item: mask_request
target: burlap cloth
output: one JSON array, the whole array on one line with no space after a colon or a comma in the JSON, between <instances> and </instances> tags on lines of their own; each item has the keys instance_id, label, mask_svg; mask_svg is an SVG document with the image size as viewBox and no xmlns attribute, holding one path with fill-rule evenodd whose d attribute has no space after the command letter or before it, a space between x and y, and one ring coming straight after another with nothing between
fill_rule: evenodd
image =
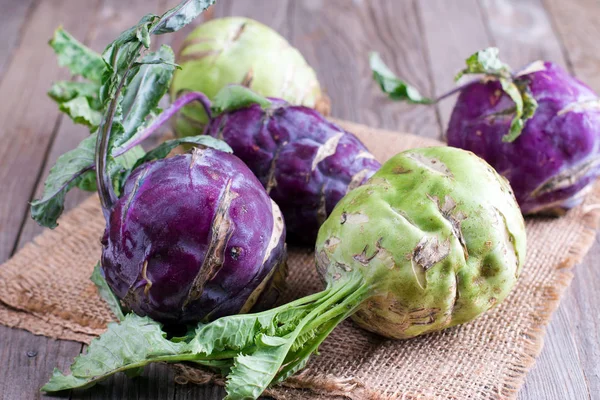
<instances>
[{"instance_id":1,"label":"burlap cloth","mask_svg":"<svg viewBox=\"0 0 600 400\"><path fill-rule=\"evenodd\" d=\"M596 185L583 204L560 219L534 218L527 220L528 259L517 285L507 300L475 321L463 326L405 341L387 340L359 329L349 321L342 323L321 346L319 356L314 356L306 369L280 386L269 390L268 394L279 399L309 399L342 397L356 399L497 399L514 398L535 358L541 350L545 328L553 311L558 305L561 294L572 278L571 268L582 259L593 241L600 218L600 185ZM0 323L50 337L87 343L103 331L112 317L89 279L93 266L99 258L99 240L104 224L98 202L95 195L61 219L57 230L44 232L0 268ZM344 122L345 127L357 134L381 161L404 149L441 143L410 135L387 132ZM289 260L289 289L284 302L322 289L314 268L313 255L309 250L291 249ZM177 382L211 382L222 383L222 379L206 372L178 365Z\"/></svg>"}]
</instances>

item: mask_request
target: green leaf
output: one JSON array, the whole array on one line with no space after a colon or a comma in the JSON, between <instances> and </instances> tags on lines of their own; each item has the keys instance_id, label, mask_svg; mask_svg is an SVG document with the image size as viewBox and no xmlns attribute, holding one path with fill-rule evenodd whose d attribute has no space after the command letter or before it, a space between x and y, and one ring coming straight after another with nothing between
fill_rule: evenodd
<instances>
[{"instance_id":1,"label":"green leaf","mask_svg":"<svg viewBox=\"0 0 600 400\"><path fill-rule=\"evenodd\" d=\"M165 13L157 23L153 26L152 33L159 35L162 34L175 32L189 23L215 2L215 0L184 0L181 3Z\"/></svg>"},{"instance_id":2,"label":"green leaf","mask_svg":"<svg viewBox=\"0 0 600 400\"><path fill-rule=\"evenodd\" d=\"M508 78L511 76L511 72L510 67L499 59L499 50L494 47L489 47L489 48L479 51L471 55L466 61L466 68L462 70L456 75L455 80L459 80L464 74L485 74Z\"/></svg>"},{"instance_id":3,"label":"green leaf","mask_svg":"<svg viewBox=\"0 0 600 400\"><path fill-rule=\"evenodd\" d=\"M55 32L53 37L49 43L56 53L58 57L58 61L59 65L68 67L72 75L79 75L93 82L100 82L103 74L107 68L101 56L78 41L71 35L60 27Z\"/></svg>"},{"instance_id":4,"label":"green leaf","mask_svg":"<svg viewBox=\"0 0 600 400\"><path fill-rule=\"evenodd\" d=\"M233 152L230 146L224 141L205 135L200 135L196 136L193 136L170 140L164 142L147 153L137 161L137 167L143 163L153 160L165 158L173 149L182 144L190 144L199 146L212 148L218 150L229 153Z\"/></svg>"},{"instance_id":5,"label":"green leaf","mask_svg":"<svg viewBox=\"0 0 600 400\"><path fill-rule=\"evenodd\" d=\"M396 100L408 101L409 103L420 104L433 104L434 100L423 96L417 89L406 82L398 78L385 64L378 53L374 52L370 54L370 67L373 73L373 78L380 86L383 92L389 95L390 98Z\"/></svg>"},{"instance_id":6,"label":"green leaf","mask_svg":"<svg viewBox=\"0 0 600 400\"><path fill-rule=\"evenodd\" d=\"M512 99L515 104L515 109L514 116L509 129L509 132L503 136L502 141L505 142L512 142L519 137L525 125L526 121L534 115L538 105L526 83L516 83L515 81L503 78L499 78L503 91Z\"/></svg>"},{"instance_id":7,"label":"green leaf","mask_svg":"<svg viewBox=\"0 0 600 400\"><path fill-rule=\"evenodd\" d=\"M124 118L122 123L125 132L119 137L113 136L114 146L119 147L133 136L146 121L149 116L158 113L158 104L167 91L175 68L168 63L174 63L174 53L170 47L164 45L156 52L150 53L142 58L142 62L149 62L132 68L125 83L121 105Z\"/></svg>"},{"instance_id":8,"label":"green leaf","mask_svg":"<svg viewBox=\"0 0 600 400\"><path fill-rule=\"evenodd\" d=\"M97 134L93 134L83 140L76 149L70 151L60 156L55 164L50 171L45 183L44 190L41 198L33 201L31 204L31 216L39 224L51 228L56 228L58 218L64 210L64 200L67 192L80 181L83 181L82 175L94 167L94 152Z\"/></svg>"},{"instance_id":9,"label":"green leaf","mask_svg":"<svg viewBox=\"0 0 600 400\"><path fill-rule=\"evenodd\" d=\"M100 110L100 104L98 100L98 94L100 85L94 82L85 82L59 81L61 82L54 83L48 93L49 96L54 100L60 103L68 101L78 97L86 98L91 103L90 106L95 110Z\"/></svg>"},{"instance_id":10,"label":"green leaf","mask_svg":"<svg viewBox=\"0 0 600 400\"><path fill-rule=\"evenodd\" d=\"M134 314L128 314L121 323L108 323L108 330L90 343L86 353L76 357L70 368L71 374L66 376L56 369L50 380L41 390L45 392L53 392L76 388L82 388L91 386L96 382L116 373L131 370L139 373L144 366L152 362L162 361L185 360L184 350L186 345L182 343L174 343L166 339L166 335L161 325L147 317L140 317Z\"/></svg>"},{"instance_id":11,"label":"green leaf","mask_svg":"<svg viewBox=\"0 0 600 400\"><path fill-rule=\"evenodd\" d=\"M106 302L111 310L115 315L119 321L123 321L125 317L122 310L121 305L119 300L109 287L106 281L99 262L97 263L90 278L95 285L100 295Z\"/></svg>"},{"instance_id":12,"label":"green leaf","mask_svg":"<svg viewBox=\"0 0 600 400\"><path fill-rule=\"evenodd\" d=\"M31 205L31 217L39 224L46 227L54 228L58 225L57 221L64 209L64 203L67 192L76 186L84 190L92 191L96 190L94 166L95 161L94 157L97 134L95 133L86 138L74 149L60 156L50 171L45 183L44 190L41 198L33 201ZM137 146L131 151L125 153L121 156L117 157L115 162L112 166L114 173L125 170L129 173L139 158L143 157L145 153L141 147Z\"/></svg>"},{"instance_id":13,"label":"green leaf","mask_svg":"<svg viewBox=\"0 0 600 400\"><path fill-rule=\"evenodd\" d=\"M243 86L237 85L227 85L216 94L212 103L212 110L215 115L247 107L253 104L257 104L264 108L268 108L271 104L271 101L255 92Z\"/></svg>"},{"instance_id":14,"label":"green leaf","mask_svg":"<svg viewBox=\"0 0 600 400\"><path fill-rule=\"evenodd\" d=\"M93 109L86 97L76 97L71 100L63 102L59 104L59 109L70 117L75 123L84 125L89 127L91 132L94 132L97 128L100 122L103 113Z\"/></svg>"}]
</instances>

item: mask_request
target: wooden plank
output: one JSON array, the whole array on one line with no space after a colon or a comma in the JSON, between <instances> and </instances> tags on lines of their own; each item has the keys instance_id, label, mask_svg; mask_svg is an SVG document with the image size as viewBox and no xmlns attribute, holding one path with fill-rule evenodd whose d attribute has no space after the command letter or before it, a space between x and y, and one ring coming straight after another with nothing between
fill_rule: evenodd
<instances>
[{"instance_id":1,"label":"wooden plank","mask_svg":"<svg viewBox=\"0 0 600 400\"><path fill-rule=\"evenodd\" d=\"M595 91L600 92L600 44L598 40L600 36L600 27L598 22L600 17L600 2L593 0L572 0L567 2L555 0L544 0L546 5L552 17L553 22L562 42L562 48L571 67L576 76L592 87Z\"/></svg>"},{"instance_id":2,"label":"wooden plank","mask_svg":"<svg viewBox=\"0 0 600 400\"><path fill-rule=\"evenodd\" d=\"M9 61L15 49L18 45L23 25L26 20L27 14L33 4L33 0L0 0L0 10L3 10L0 14L0 36L3 40L0 40L0 80L1 80L5 67Z\"/></svg>"},{"instance_id":3,"label":"wooden plank","mask_svg":"<svg viewBox=\"0 0 600 400\"><path fill-rule=\"evenodd\" d=\"M50 82L67 76L66 71L60 70L52 55L52 50L46 44L56 26L62 23L80 38L89 30L90 6L96 2L81 2L77 0L58 0L51 2L40 2L33 12L23 35L22 44L12 59L0 84L0 98L5 99L0 111L0 125L3 144L0 148L0 221L0 261L6 260L12 251L32 194L58 118L58 111L55 105L47 98L46 93Z\"/></svg>"},{"instance_id":4,"label":"wooden plank","mask_svg":"<svg viewBox=\"0 0 600 400\"><path fill-rule=\"evenodd\" d=\"M73 346L80 350L81 344L67 341L59 341L40 336L36 336L28 332L0 326L0 361L4 367L0 369L0 398L9 400L31 400L45 397L40 394L39 389L47 380L54 367L67 368L77 350L73 354Z\"/></svg>"},{"instance_id":5,"label":"wooden plank","mask_svg":"<svg viewBox=\"0 0 600 400\"><path fill-rule=\"evenodd\" d=\"M425 55L425 45L414 2L389 0L376 2L335 0L323 1L312 0L291 2L293 8L289 15L289 20L294 30L292 42L304 55L317 72L320 82L332 99L332 116L364 123L371 126L410 132L429 137L440 137L441 129L434 108L392 102L384 95L373 81L368 63L369 52L377 51L394 71L421 89L425 95L431 95L433 91L429 67Z\"/></svg>"},{"instance_id":6,"label":"wooden plank","mask_svg":"<svg viewBox=\"0 0 600 400\"><path fill-rule=\"evenodd\" d=\"M432 79L435 97L447 92L455 87L454 77L456 73L464 67L466 58L471 54L492 44L486 28L482 12L476 0L431 0L427 2L417 2L419 14L421 18L426 43L427 57L430 62L432 73ZM437 105L441 122L444 132L446 131L456 96L452 96Z\"/></svg>"},{"instance_id":7,"label":"wooden plank","mask_svg":"<svg viewBox=\"0 0 600 400\"><path fill-rule=\"evenodd\" d=\"M512 68L516 70L535 60L550 60L564 67L566 63L561 48L560 43L553 29L550 18L541 0L481 0L482 9L486 19L486 23L494 44L500 49L500 55L503 61L508 63Z\"/></svg>"}]
</instances>

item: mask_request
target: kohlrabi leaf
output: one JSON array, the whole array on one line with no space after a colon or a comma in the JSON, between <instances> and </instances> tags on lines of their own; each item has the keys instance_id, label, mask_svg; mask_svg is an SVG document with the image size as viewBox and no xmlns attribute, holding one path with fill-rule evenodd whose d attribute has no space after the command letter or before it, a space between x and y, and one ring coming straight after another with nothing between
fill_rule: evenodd
<instances>
[{"instance_id":1,"label":"kohlrabi leaf","mask_svg":"<svg viewBox=\"0 0 600 400\"><path fill-rule=\"evenodd\" d=\"M114 145L119 146L130 139L149 116L153 113L157 114L158 108L158 104L167 91L173 74L174 53L169 46L163 45L157 52L149 53L141 60L150 62L133 67L124 86L121 105L124 118L122 122L124 130L123 135L119 138L115 138Z\"/></svg>"},{"instance_id":2,"label":"kohlrabi leaf","mask_svg":"<svg viewBox=\"0 0 600 400\"><path fill-rule=\"evenodd\" d=\"M57 220L63 212L65 197L68 191L75 187L85 190L96 191L94 165L95 147L98 134L94 133L85 139L74 149L60 156L50 171L45 183L44 190L41 198L34 200L31 204L31 216L39 224L46 227L54 228L58 225ZM133 168L139 158L143 157L145 153L141 147L137 146L130 151L117 158L112 171L116 175L124 170L128 172Z\"/></svg>"},{"instance_id":3,"label":"kohlrabi leaf","mask_svg":"<svg viewBox=\"0 0 600 400\"><path fill-rule=\"evenodd\" d=\"M502 142L512 142L519 137L528 119L530 119L534 114L537 108L537 102L532 95L530 90L526 84L519 84L518 82L511 79L499 78L500 83L504 92L512 99L515 105L514 112L514 116L509 129L509 132L502 137Z\"/></svg>"},{"instance_id":4,"label":"kohlrabi leaf","mask_svg":"<svg viewBox=\"0 0 600 400\"><path fill-rule=\"evenodd\" d=\"M86 138L74 149L60 156L50 171L45 183L44 190L41 198L33 201L31 204L31 216L39 224L51 228L56 227L58 218L64 210L64 202L66 193L77 184L78 180L82 180L82 176L94 167L94 152L97 136L94 134Z\"/></svg>"},{"instance_id":5,"label":"kohlrabi leaf","mask_svg":"<svg viewBox=\"0 0 600 400\"><path fill-rule=\"evenodd\" d=\"M59 103L59 109L70 117L74 123L81 124L89 127L91 132L95 132L100 122L102 115L101 111L94 110L89 101L86 97L76 97L71 100Z\"/></svg>"},{"instance_id":6,"label":"kohlrabi leaf","mask_svg":"<svg viewBox=\"0 0 600 400\"><path fill-rule=\"evenodd\" d=\"M217 93L213 100L211 109L214 115L218 115L222 113L232 111L238 109L247 107L253 104L257 104L264 108L271 106L271 101L255 92L243 86L237 85L227 85Z\"/></svg>"},{"instance_id":7,"label":"kohlrabi leaf","mask_svg":"<svg viewBox=\"0 0 600 400\"><path fill-rule=\"evenodd\" d=\"M456 75L455 80L459 80L464 74L485 74L508 78L511 74L510 67L499 59L499 50L494 47L490 47L472 54L466 61L466 68L462 70Z\"/></svg>"},{"instance_id":8,"label":"kohlrabi leaf","mask_svg":"<svg viewBox=\"0 0 600 400\"><path fill-rule=\"evenodd\" d=\"M431 104L435 101L423 96L416 88L404 81L398 78L385 64L378 53L374 52L370 54L370 67L373 73L373 78L380 86L383 92L389 95L390 99L407 101L411 103L422 104Z\"/></svg>"},{"instance_id":9,"label":"kohlrabi leaf","mask_svg":"<svg viewBox=\"0 0 600 400\"><path fill-rule=\"evenodd\" d=\"M225 142L207 135L199 135L197 136L192 136L170 140L164 142L144 155L144 156L137 161L137 165L150 161L164 158L175 148L183 144L188 144L211 148L229 153L233 152L230 146Z\"/></svg>"},{"instance_id":10,"label":"kohlrabi leaf","mask_svg":"<svg viewBox=\"0 0 600 400\"><path fill-rule=\"evenodd\" d=\"M112 162L111 155L115 146L129 141L130 137L139 129L142 124L147 124L146 117L151 114L160 98L156 99L156 95L167 91L173 69L172 52L170 52L171 62L162 57L150 55L140 59L141 48L149 48L151 43L151 35L172 32L180 29L212 4L215 0L186 0L159 17L152 14L145 15L138 24L124 32L106 48L102 55L107 67L107 72L103 75L100 96L104 111L99 127L99 137L96 149L96 163L98 170L98 190L105 217L110 206L118 199L111 184L112 179L108 171ZM129 125L127 106L133 103L126 101L132 98L129 85L135 86L139 79L140 83L136 92L147 94L135 110L140 110L131 117L133 122ZM157 68L165 69L169 79L154 79L143 74L153 71L157 74ZM169 52L163 48L157 54ZM152 85L151 92L145 92L150 89L144 85Z\"/></svg>"},{"instance_id":11,"label":"kohlrabi leaf","mask_svg":"<svg viewBox=\"0 0 600 400\"><path fill-rule=\"evenodd\" d=\"M55 369L50 381L40 389L45 392L53 392L76 388L81 388L91 386L96 382L116 373L131 370L138 372L146 365L152 362L178 360L182 361L186 359L184 355L185 343L175 343L167 339L161 325L147 317L140 317L134 314L127 314L121 323L109 323L107 331L90 343L86 353L76 357L70 368L71 374L65 375Z\"/></svg>"},{"instance_id":12,"label":"kohlrabi leaf","mask_svg":"<svg viewBox=\"0 0 600 400\"><path fill-rule=\"evenodd\" d=\"M153 25L152 33L157 35L171 33L177 31L189 23L215 2L215 0L184 0L178 5L166 12L157 23Z\"/></svg>"},{"instance_id":13,"label":"kohlrabi leaf","mask_svg":"<svg viewBox=\"0 0 600 400\"><path fill-rule=\"evenodd\" d=\"M48 93L51 98L60 103L72 100L72 99L80 97L86 98L90 103L91 108L95 110L100 110L100 105L98 95L100 84L93 82L59 81L61 82L54 83Z\"/></svg>"},{"instance_id":14,"label":"kohlrabi leaf","mask_svg":"<svg viewBox=\"0 0 600 400\"><path fill-rule=\"evenodd\" d=\"M58 62L60 66L65 66L70 70L72 75L81 76L93 82L100 82L106 67L104 62L101 56L78 41L66 31L59 27L55 32L53 37L49 43L56 53L58 57Z\"/></svg>"},{"instance_id":15,"label":"kohlrabi leaf","mask_svg":"<svg viewBox=\"0 0 600 400\"><path fill-rule=\"evenodd\" d=\"M95 285L97 289L99 294L105 301L108 305L111 310L119 321L123 321L125 318L124 314L122 310L120 302L108 285L105 279L105 277L101 268L100 263L97 263L90 278Z\"/></svg>"}]
</instances>

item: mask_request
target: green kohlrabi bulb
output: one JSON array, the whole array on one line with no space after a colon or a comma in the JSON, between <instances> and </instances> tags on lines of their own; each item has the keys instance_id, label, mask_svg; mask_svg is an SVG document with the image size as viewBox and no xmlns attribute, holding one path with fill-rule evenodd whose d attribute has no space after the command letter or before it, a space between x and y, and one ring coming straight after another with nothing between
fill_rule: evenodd
<instances>
[{"instance_id":1,"label":"green kohlrabi bulb","mask_svg":"<svg viewBox=\"0 0 600 400\"><path fill-rule=\"evenodd\" d=\"M450 147L433 147L406 151L390 159L366 184L353 190L342 199L320 229L316 246L317 262L320 273L329 284L350 271L359 271L377 293L366 300L352 317L359 326L390 338L408 338L468 322L504 300L516 282L525 259L526 241L524 221L509 184L484 161L470 152Z\"/></svg>"},{"instance_id":2,"label":"green kohlrabi bulb","mask_svg":"<svg viewBox=\"0 0 600 400\"><path fill-rule=\"evenodd\" d=\"M194 91L204 92L211 100L227 84L241 84L264 96L281 98L294 105L302 105L314 108L327 115L329 104L328 99L323 94L315 73L297 49L293 47L278 33L269 27L251 19L239 17L230 17L208 21L197 28L185 39L176 61L182 68L174 74L171 90L172 101L185 92ZM200 134L207 121L206 113L199 104L192 104L185 107L179 114L175 122L175 129L179 136Z\"/></svg>"}]
</instances>

